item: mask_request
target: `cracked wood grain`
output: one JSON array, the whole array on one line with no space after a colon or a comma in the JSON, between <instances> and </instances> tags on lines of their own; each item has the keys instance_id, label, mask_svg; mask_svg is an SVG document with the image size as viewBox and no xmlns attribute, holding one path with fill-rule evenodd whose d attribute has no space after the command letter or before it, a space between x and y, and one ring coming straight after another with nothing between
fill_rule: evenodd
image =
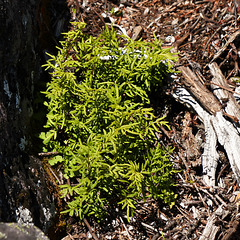
<instances>
[{"instance_id":1,"label":"cracked wood grain","mask_svg":"<svg viewBox=\"0 0 240 240\"><path fill-rule=\"evenodd\" d=\"M183 81L182 82L185 87L196 99L202 106L202 107L210 113L215 115L217 111L221 111L222 107L221 105L214 96L206 87L198 78L194 72L192 72L190 68L181 66L183 67L178 68L181 72L184 77Z\"/></svg>"}]
</instances>

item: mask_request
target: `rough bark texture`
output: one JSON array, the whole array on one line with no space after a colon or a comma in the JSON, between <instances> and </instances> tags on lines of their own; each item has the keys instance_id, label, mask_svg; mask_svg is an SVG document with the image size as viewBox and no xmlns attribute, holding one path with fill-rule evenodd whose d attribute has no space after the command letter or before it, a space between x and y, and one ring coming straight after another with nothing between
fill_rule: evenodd
<instances>
[{"instance_id":1,"label":"rough bark texture","mask_svg":"<svg viewBox=\"0 0 240 240\"><path fill-rule=\"evenodd\" d=\"M200 104L204 106L204 107L209 113L214 114L219 111L220 111L222 107L221 106L217 101L211 92L206 88L202 82L198 80L198 78L193 71L189 70L191 69L187 67L179 67L179 69L182 73L185 79L185 81L183 83L186 89L197 99Z\"/></svg>"},{"instance_id":2,"label":"rough bark texture","mask_svg":"<svg viewBox=\"0 0 240 240\"><path fill-rule=\"evenodd\" d=\"M0 46L0 190L0 221L10 221L22 223L30 223L35 225L46 231L50 224L55 213L55 209L53 196L49 193L46 181L47 177L42 166L42 162L38 159L29 155L29 150L34 143L31 140L30 136L33 130L30 123L33 113L34 89L41 79L41 61L43 49L50 51L54 43L52 36L60 33L54 33L50 27L52 23L48 17L50 13L49 8L54 1L28 0L0 0L0 33L1 37ZM57 31L62 28L58 24L61 20L57 15L57 8L66 1L55 1L55 5L56 9L55 16ZM44 45L45 38L47 38L49 43Z\"/></svg>"}]
</instances>

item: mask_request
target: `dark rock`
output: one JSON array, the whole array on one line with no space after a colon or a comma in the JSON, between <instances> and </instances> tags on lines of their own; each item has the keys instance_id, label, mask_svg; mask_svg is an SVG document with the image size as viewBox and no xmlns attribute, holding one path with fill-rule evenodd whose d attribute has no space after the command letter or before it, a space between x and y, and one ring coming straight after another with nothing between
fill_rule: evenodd
<instances>
[{"instance_id":1,"label":"dark rock","mask_svg":"<svg viewBox=\"0 0 240 240\"><path fill-rule=\"evenodd\" d=\"M44 54L45 51L54 51L53 45L56 45L59 35L62 30L64 21L64 8L65 0L0 0L0 34L1 38L0 45L0 190L0 221L5 222L13 222L33 224L47 232L47 230L51 224L55 214L54 196L48 191L51 184L40 160L35 157L30 155L31 150L36 143L32 140L34 131L31 120L34 114L34 102L36 98L37 87L46 81L43 77L41 65L43 64ZM38 128L39 132L41 127L39 123Z\"/></svg>"},{"instance_id":2,"label":"dark rock","mask_svg":"<svg viewBox=\"0 0 240 240\"><path fill-rule=\"evenodd\" d=\"M43 232L35 226L31 225L26 225L14 223L0 223L0 239L15 240L48 240L49 238L45 236Z\"/></svg>"},{"instance_id":3,"label":"dark rock","mask_svg":"<svg viewBox=\"0 0 240 240\"><path fill-rule=\"evenodd\" d=\"M33 223L37 226L45 230L49 227L51 220L54 216L55 211L53 198L48 190L46 182L47 177L43 169L41 161L33 157L30 157L28 153L31 140L30 136L32 130L30 124L31 117L33 113L34 89L36 83L40 81L41 65L40 51L38 45L38 24L36 16L38 5L40 1L33 0L27 1L11 1L6 0L1 1L4 12L5 24L1 23L1 43L0 58L1 62L0 73L0 173L0 221L26 223Z\"/></svg>"}]
</instances>

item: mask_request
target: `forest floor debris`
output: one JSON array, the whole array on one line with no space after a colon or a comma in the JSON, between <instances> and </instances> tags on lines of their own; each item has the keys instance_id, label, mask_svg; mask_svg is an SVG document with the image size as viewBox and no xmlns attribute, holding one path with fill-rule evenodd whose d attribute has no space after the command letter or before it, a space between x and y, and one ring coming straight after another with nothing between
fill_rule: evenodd
<instances>
[{"instance_id":1,"label":"forest floor debris","mask_svg":"<svg viewBox=\"0 0 240 240\"><path fill-rule=\"evenodd\" d=\"M230 167L225 151L221 147L217 149L221 159L217 166L216 177L217 186L209 188L203 180L201 158L203 151L203 144L205 140L204 127L197 115L186 107L176 102L169 96L168 120L171 124L171 132L162 129L161 135L165 144L169 144L175 147L175 153L173 157L174 164L181 170L176 177L177 184L176 191L179 196L175 206L171 209L167 206L162 206L155 200L149 199L145 202L140 202L135 216L129 224L126 217L120 213L107 221L105 225L100 225L92 219L86 219L81 225L76 218L70 218L67 223L70 227L64 240L71 239L152 239L156 240L165 239L202 239L220 239L225 240L240 239L239 210L240 191L238 184ZM141 38L147 41L153 40L153 32L163 41L163 47L172 47L174 51L179 53L179 60L175 67L183 66L188 67L200 77L204 86L208 89L211 83L211 74L208 64L216 61L228 83L228 87L233 91L237 87L240 76L239 64L240 54L240 19L239 6L236 1L224 0L213 1L209 0L178 1L168 0L137 1L79 0L67 0L73 21L84 21L88 24L84 32L94 35L98 35L105 24L113 24L114 28L124 34L135 39ZM180 73L177 84L181 84L181 78L183 77ZM174 91L174 83L169 91Z\"/></svg>"}]
</instances>

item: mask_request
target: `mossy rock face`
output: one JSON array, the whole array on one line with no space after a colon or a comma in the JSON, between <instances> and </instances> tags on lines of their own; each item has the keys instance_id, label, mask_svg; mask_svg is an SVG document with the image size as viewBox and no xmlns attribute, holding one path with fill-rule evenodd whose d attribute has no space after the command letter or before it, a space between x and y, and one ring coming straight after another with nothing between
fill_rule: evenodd
<instances>
[{"instance_id":1,"label":"mossy rock face","mask_svg":"<svg viewBox=\"0 0 240 240\"><path fill-rule=\"evenodd\" d=\"M48 240L49 238L39 229L35 226L31 225L27 225L14 223L0 223L0 239L15 240Z\"/></svg>"}]
</instances>

